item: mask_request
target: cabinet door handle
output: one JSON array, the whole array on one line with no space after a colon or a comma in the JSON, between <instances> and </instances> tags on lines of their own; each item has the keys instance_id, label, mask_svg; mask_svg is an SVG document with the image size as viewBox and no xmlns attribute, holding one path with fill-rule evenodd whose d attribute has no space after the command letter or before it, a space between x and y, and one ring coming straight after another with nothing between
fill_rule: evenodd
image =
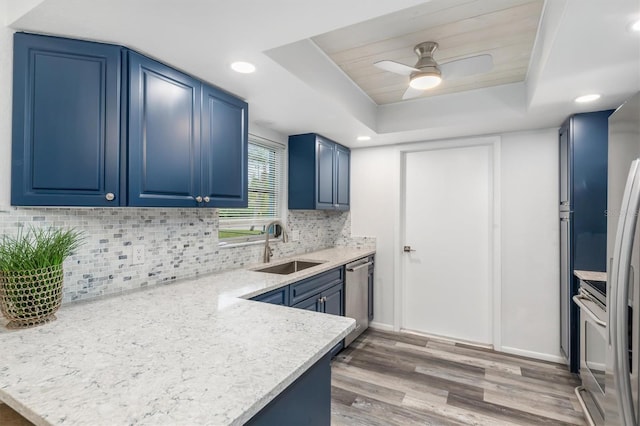
<instances>
[{"instance_id":1,"label":"cabinet door handle","mask_svg":"<svg viewBox=\"0 0 640 426\"><path fill-rule=\"evenodd\" d=\"M115 195L112 193L110 192L105 195L105 199L108 201L113 201L115 199Z\"/></svg>"},{"instance_id":2,"label":"cabinet door handle","mask_svg":"<svg viewBox=\"0 0 640 426\"><path fill-rule=\"evenodd\" d=\"M201 203L203 200L201 196L196 196L195 199L196 202Z\"/></svg>"},{"instance_id":3,"label":"cabinet door handle","mask_svg":"<svg viewBox=\"0 0 640 426\"><path fill-rule=\"evenodd\" d=\"M206 196L203 198L204 202L208 203L210 201L210 197Z\"/></svg>"}]
</instances>

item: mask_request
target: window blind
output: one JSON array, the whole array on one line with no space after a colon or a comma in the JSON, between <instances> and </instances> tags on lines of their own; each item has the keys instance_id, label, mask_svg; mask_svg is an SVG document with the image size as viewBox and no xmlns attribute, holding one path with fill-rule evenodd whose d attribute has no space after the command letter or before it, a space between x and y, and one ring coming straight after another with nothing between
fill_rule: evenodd
<instances>
[{"instance_id":1,"label":"window blind","mask_svg":"<svg viewBox=\"0 0 640 426\"><path fill-rule=\"evenodd\" d=\"M248 148L248 208L219 209L220 224L236 226L243 225L254 225L264 224L274 219L280 218L281 206L281 194L283 147L273 145L250 138Z\"/></svg>"}]
</instances>

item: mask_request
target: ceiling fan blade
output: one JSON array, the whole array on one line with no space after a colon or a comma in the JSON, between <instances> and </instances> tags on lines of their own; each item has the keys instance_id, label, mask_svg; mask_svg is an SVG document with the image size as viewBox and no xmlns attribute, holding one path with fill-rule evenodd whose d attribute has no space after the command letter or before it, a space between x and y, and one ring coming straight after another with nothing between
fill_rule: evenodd
<instances>
[{"instance_id":1,"label":"ceiling fan blade","mask_svg":"<svg viewBox=\"0 0 640 426\"><path fill-rule=\"evenodd\" d=\"M475 56L444 63L439 65L443 79L447 80L485 73L491 70L493 66L493 59L491 55L487 54L484 54Z\"/></svg>"},{"instance_id":2,"label":"ceiling fan blade","mask_svg":"<svg viewBox=\"0 0 640 426\"><path fill-rule=\"evenodd\" d=\"M409 76L412 72L418 71L417 69L394 61L387 60L383 60L374 63L373 65L383 70L398 74L403 75Z\"/></svg>"},{"instance_id":3,"label":"ceiling fan blade","mask_svg":"<svg viewBox=\"0 0 640 426\"><path fill-rule=\"evenodd\" d=\"M422 90L415 89L410 86L409 86L403 95L402 98L404 100L412 99L418 97L424 93L424 91Z\"/></svg>"}]
</instances>

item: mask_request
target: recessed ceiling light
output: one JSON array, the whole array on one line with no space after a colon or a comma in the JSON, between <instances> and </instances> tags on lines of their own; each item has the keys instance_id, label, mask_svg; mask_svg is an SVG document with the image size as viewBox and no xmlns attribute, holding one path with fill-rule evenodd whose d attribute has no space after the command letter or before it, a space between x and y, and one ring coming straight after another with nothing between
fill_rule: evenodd
<instances>
[{"instance_id":1,"label":"recessed ceiling light","mask_svg":"<svg viewBox=\"0 0 640 426\"><path fill-rule=\"evenodd\" d=\"M359 141L367 141L371 140L371 137L369 136L358 136L357 139Z\"/></svg>"},{"instance_id":2,"label":"recessed ceiling light","mask_svg":"<svg viewBox=\"0 0 640 426\"><path fill-rule=\"evenodd\" d=\"M636 20L631 26L630 29L635 32L640 32L640 20Z\"/></svg>"},{"instance_id":3,"label":"recessed ceiling light","mask_svg":"<svg viewBox=\"0 0 640 426\"><path fill-rule=\"evenodd\" d=\"M231 68L235 71L241 73L246 73L244 74L253 73L256 69L256 67L252 64L248 62L238 61L239 62L234 62L231 64Z\"/></svg>"},{"instance_id":4,"label":"recessed ceiling light","mask_svg":"<svg viewBox=\"0 0 640 426\"><path fill-rule=\"evenodd\" d=\"M588 94L586 95L580 96L575 99L576 104L577 103L585 103L594 101L600 98L602 96L598 94Z\"/></svg>"}]
</instances>

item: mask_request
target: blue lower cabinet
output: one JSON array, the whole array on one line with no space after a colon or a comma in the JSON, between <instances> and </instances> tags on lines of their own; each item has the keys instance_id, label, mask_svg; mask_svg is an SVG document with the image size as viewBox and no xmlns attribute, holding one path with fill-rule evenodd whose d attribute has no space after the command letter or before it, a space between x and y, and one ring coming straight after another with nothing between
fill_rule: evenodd
<instances>
[{"instance_id":1,"label":"blue lower cabinet","mask_svg":"<svg viewBox=\"0 0 640 426\"><path fill-rule=\"evenodd\" d=\"M321 293L322 305L322 312L326 313L340 316L344 316L344 285L345 284L341 283L326 290Z\"/></svg>"},{"instance_id":2,"label":"blue lower cabinet","mask_svg":"<svg viewBox=\"0 0 640 426\"><path fill-rule=\"evenodd\" d=\"M266 293L250 298L252 300L286 306L298 309L305 309L309 311L318 312L335 315L344 316L344 266L333 269ZM333 357L344 348L344 340L342 340L329 351L329 355Z\"/></svg>"},{"instance_id":3,"label":"blue lower cabinet","mask_svg":"<svg viewBox=\"0 0 640 426\"><path fill-rule=\"evenodd\" d=\"M295 308L336 315L344 316L345 312L344 275L344 267L340 267L319 274L258 296L253 297L252 300L280 305L289 306ZM344 348L344 341L340 341L329 353L333 357Z\"/></svg>"},{"instance_id":4,"label":"blue lower cabinet","mask_svg":"<svg viewBox=\"0 0 640 426\"><path fill-rule=\"evenodd\" d=\"M317 312L322 312L322 302L319 294L315 296L291 306L298 309L303 309L312 311Z\"/></svg>"},{"instance_id":5,"label":"blue lower cabinet","mask_svg":"<svg viewBox=\"0 0 640 426\"><path fill-rule=\"evenodd\" d=\"M11 203L15 205L116 206L125 204L120 195L120 161L121 149L120 112L122 48L118 46L16 32L14 36L14 58Z\"/></svg>"},{"instance_id":6,"label":"blue lower cabinet","mask_svg":"<svg viewBox=\"0 0 640 426\"><path fill-rule=\"evenodd\" d=\"M374 264L372 263L368 269L368 318L369 322L373 321L374 315L374 279L375 275L374 270ZM368 259L372 262L374 262L374 256L372 256Z\"/></svg>"},{"instance_id":7,"label":"blue lower cabinet","mask_svg":"<svg viewBox=\"0 0 640 426\"><path fill-rule=\"evenodd\" d=\"M308 426L327 426L331 424L331 370L330 365L331 353L327 353L324 357L317 362L299 378L282 392L278 396L245 424L252 426L268 426L285 425Z\"/></svg>"},{"instance_id":8,"label":"blue lower cabinet","mask_svg":"<svg viewBox=\"0 0 640 426\"><path fill-rule=\"evenodd\" d=\"M286 286L254 297L251 300L278 305L289 306L289 288L290 287Z\"/></svg>"},{"instance_id":9,"label":"blue lower cabinet","mask_svg":"<svg viewBox=\"0 0 640 426\"><path fill-rule=\"evenodd\" d=\"M296 304L301 301L309 298L320 293L320 292L344 281L344 268L337 268L319 274L292 284L290 286L291 292L290 299L292 304Z\"/></svg>"},{"instance_id":10,"label":"blue lower cabinet","mask_svg":"<svg viewBox=\"0 0 640 426\"><path fill-rule=\"evenodd\" d=\"M343 348L344 350L344 339L343 339L331 349L330 353L332 358L336 356Z\"/></svg>"}]
</instances>

